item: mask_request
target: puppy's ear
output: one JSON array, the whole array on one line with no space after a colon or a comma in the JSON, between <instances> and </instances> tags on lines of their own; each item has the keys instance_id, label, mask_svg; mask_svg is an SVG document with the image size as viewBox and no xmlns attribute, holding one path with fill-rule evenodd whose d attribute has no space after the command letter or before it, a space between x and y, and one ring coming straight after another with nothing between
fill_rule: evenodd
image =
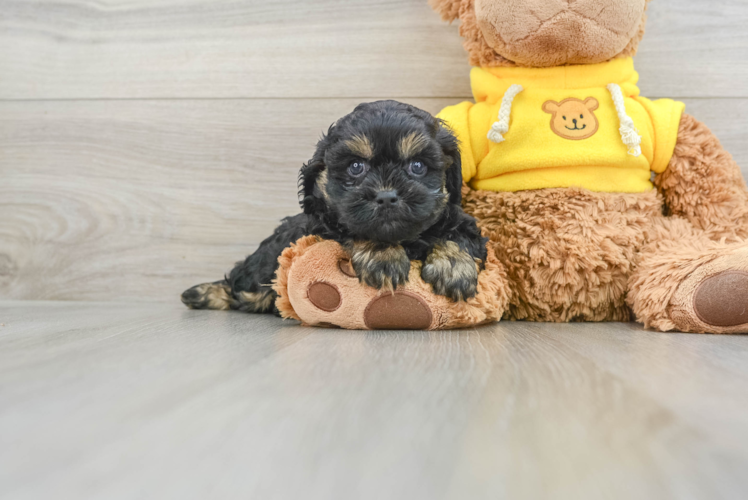
<instances>
[{"instance_id":1,"label":"puppy's ear","mask_svg":"<svg viewBox=\"0 0 748 500\"><path fill-rule=\"evenodd\" d=\"M433 10L435 10L441 17L445 21L451 22L459 17L459 9L463 1L464 0L429 0L429 4Z\"/></svg>"},{"instance_id":2,"label":"puppy's ear","mask_svg":"<svg viewBox=\"0 0 748 500\"><path fill-rule=\"evenodd\" d=\"M317 213L324 209L325 205L323 198L319 191L315 192L316 183L320 175L326 168L324 159L326 151L331 141L330 137L333 127L331 126L327 134L322 137L318 143L313 157L307 163L303 165L299 173L298 186L299 201L304 213L308 214Z\"/></svg>"},{"instance_id":3,"label":"puppy's ear","mask_svg":"<svg viewBox=\"0 0 748 500\"><path fill-rule=\"evenodd\" d=\"M449 195L449 202L460 206L462 197L462 178L461 157L458 140L446 123L438 119L438 129L436 137L449 164L446 169L445 186Z\"/></svg>"}]
</instances>

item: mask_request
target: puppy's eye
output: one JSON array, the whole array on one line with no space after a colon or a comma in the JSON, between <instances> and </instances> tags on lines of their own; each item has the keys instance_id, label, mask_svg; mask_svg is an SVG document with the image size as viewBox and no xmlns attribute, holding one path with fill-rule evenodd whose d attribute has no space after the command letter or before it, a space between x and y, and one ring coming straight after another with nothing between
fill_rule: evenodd
<instances>
[{"instance_id":1,"label":"puppy's eye","mask_svg":"<svg viewBox=\"0 0 748 500\"><path fill-rule=\"evenodd\" d=\"M419 177L425 175L427 168L422 162L414 161L409 164L408 170L409 174L414 175L412 176Z\"/></svg>"},{"instance_id":2,"label":"puppy's eye","mask_svg":"<svg viewBox=\"0 0 748 500\"><path fill-rule=\"evenodd\" d=\"M368 166L362 162L354 162L349 166L347 171L350 176L355 178L363 176L368 170Z\"/></svg>"},{"instance_id":3,"label":"puppy's eye","mask_svg":"<svg viewBox=\"0 0 748 500\"><path fill-rule=\"evenodd\" d=\"M566 120L567 119L566 116L563 116L563 119Z\"/></svg>"},{"instance_id":4,"label":"puppy's eye","mask_svg":"<svg viewBox=\"0 0 748 500\"><path fill-rule=\"evenodd\" d=\"M584 116L582 113L580 116L580 119L583 119L584 117Z\"/></svg>"}]
</instances>

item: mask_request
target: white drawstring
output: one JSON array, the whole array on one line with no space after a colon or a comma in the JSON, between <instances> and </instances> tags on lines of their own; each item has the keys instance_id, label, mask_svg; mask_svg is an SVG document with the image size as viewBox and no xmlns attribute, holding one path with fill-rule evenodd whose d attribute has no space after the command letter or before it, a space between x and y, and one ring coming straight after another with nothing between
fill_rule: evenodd
<instances>
[{"instance_id":1,"label":"white drawstring","mask_svg":"<svg viewBox=\"0 0 748 500\"><path fill-rule=\"evenodd\" d=\"M626 112L623 94L619 85L612 83L606 86L612 96L614 103L620 122L620 126L619 130L624 144L628 147L628 154L637 157L643 153L640 146L642 139L633 121Z\"/></svg>"},{"instance_id":2,"label":"white drawstring","mask_svg":"<svg viewBox=\"0 0 748 500\"><path fill-rule=\"evenodd\" d=\"M641 143L642 139L633 121L626 112L623 94L619 85L611 83L607 87L612 97L618 116L620 123L619 131L623 142L628 148L628 154L637 157L642 154L641 147ZM504 95L498 116L498 121L493 123L487 135L488 139L495 143L500 143L505 140L504 136L509 130L509 125L513 101L516 96L524 90L522 86L517 84L512 84Z\"/></svg>"},{"instance_id":3,"label":"white drawstring","mask_svg":"<svg viewBox=\"0 0 748 500\"><path fill-rule=\"evenodd\" d=\"M521 85L513 84L509 88L504 95L498 116L498 120L492 124L487 136L489 140L495 143L500 143L505 140L502 134L506 134L509 130L509 124L513 100L518 94L524 90Z\"/></svg>"}]
</instances>

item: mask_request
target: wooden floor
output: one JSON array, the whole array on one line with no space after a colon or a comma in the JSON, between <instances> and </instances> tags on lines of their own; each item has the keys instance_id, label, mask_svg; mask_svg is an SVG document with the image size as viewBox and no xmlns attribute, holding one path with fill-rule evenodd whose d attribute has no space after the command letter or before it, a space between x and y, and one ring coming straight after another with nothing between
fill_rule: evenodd
<instances>
[{"instance_id":1,"label":"wooden floor","mask_svg":"<svg viewBox=\"0 0 748 500\"><path fill-rule=\"evenodd\" d=\"M305 499L686 499L746 498L748 491L748 337L645 333L637 324L554 324L506 323L477 329L447 332L357 332L303 328L274 317L186 310L178 305L116 304L0 301L0 499L206 499L210 498Z\"/></svg>"}]
</instances>

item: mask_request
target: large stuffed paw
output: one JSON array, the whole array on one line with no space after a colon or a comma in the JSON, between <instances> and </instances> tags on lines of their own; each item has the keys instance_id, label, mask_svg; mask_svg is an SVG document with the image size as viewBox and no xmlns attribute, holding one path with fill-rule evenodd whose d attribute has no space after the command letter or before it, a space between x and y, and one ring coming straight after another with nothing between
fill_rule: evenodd
<instances>
[{"instance_id":1,"label":"large stuffed paw","mask_svg":"<svg viewBox=\"0 0 748 500\"><path fill-rule=\"evenodd\" d=\"M706 262L697 267L680 285L671 299L669 310L672 321L680 331L703 333L748 333L748 248L742 247L731 253Z\"/></svg>"},{"instance_id":2,"label":"large stuffed paw","mask_svg":"<svg viewBox=\"0 0 748 500\"><path fill-rule=\"evenodd\" d=\"M474 297L456 302L434 292L431 285L422 280L421 262L410 262L409 280L394 290L379 290L360 282L349 255L338 243L309 236L303 238L282 253L274 287L279 296L276 305L282 316L296 319L307 325L353 329L414 329L433 330L473 326L499 320L507 307L509 293L504 269L490 251L485 268L478 276ZM466 290L463 297L470 296L470 290Z\"/></svg>"}]
</instances>

